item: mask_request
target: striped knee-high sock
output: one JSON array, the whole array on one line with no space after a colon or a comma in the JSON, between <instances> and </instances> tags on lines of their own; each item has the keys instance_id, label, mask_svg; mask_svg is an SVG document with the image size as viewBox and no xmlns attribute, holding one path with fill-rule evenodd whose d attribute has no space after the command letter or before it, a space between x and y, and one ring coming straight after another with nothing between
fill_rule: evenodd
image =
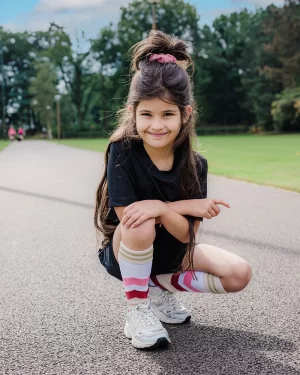
<instances>
[{"instance_id":1,"label":"striped knee-high sock","mask_svg":"<svg viewBox=\"0 0 300 375\"><path fill-rule=\"evenodd\" d=\"M121 241L118 256L119 265L122 277L126 295L128 306L131 307L144 302L148 300L148 284L152 266L153 254L153 245L148 249L141 251L135 251L128 249Z\"/></svg>"},{"instance_id":2,"label":"striped knee-high sock","mask_svg":"<svg viewBox=\"0 0 300 375\"><path fill-rule=\"evenodd\" d=\"M219 277L204 272L196 271L194 272L195 276L193 279L193 271L187 271L180 274L164 274L155 276L151 276L151 282L162 289L167 290L171 292L176 292L180 291L187 292L210 293L219 294L223 294L227 293L222 285Z\"/></svg>"}]
</instances>

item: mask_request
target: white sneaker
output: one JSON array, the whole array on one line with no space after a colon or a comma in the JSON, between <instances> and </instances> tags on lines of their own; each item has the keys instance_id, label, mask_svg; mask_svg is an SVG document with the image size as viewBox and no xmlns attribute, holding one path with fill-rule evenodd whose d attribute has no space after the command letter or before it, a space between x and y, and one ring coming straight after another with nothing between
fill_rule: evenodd
<instances>
[{"instance_id":1,"label":"white sneaker","mask_svg":"<svg viewBox=\"0 0 300 375\"><path fill-rule=\"evenodd\" d=\"M126 321L124 331L126 337L132 339L132 345L136 348L149 348L162 347L167 345L170 343L170 339L168 333L159 320L153 312L150 307L150 301L148 301L135 307L127 313Z\"/></svg>"},{"instance_id":2,"label":"white sneaker","mask_svg":"<svg viewBox=\"0 0 300 375\"><path fill-rule=\"evenodd\" d=\"M191 313L175 298L174 293L168 292L170 291L165 291L157 295L157 292L151 293L152 287L149 287L149 297L151 300L151 307L156 316L164 323L177 324L185 323L190 321L191 317Z\"/></svg>"}]
</instances>

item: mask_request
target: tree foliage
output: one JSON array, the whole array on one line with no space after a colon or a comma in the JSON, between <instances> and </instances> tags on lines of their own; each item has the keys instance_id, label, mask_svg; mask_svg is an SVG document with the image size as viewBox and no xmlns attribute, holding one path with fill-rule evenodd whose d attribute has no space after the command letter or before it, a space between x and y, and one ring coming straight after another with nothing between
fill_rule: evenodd
<instances>
[{"instance_id":1,"label":"tree foliage","mask_svg":"<svg viewBox=\"0 0 300 375\"><path fill-rule=\"evenodd\" d=\"M282 8L271 6L251 12L246 9L217 17L211 26L200 26L200 16L192 5L183 0L162 0L157 7L157 24L159 29L187 41L195 62L193 74L194 90L200 116L198 127L232 126L257 124L268 130L296 130L297 112L294 106L298 99L293 96L300 84L300 57L299 46L300 24L300 0L287 0ZM50 97L58 90L62 96L61 103L62 129L63 135L92 131L107 136L114 126L117 110L124 104L128 92L131 73L129 69L130 61L130 48L147 35L152 26L152 11L148 1L134 0L128 6L121 8L120 21L102 28L94 39L87 42L83 34L72 44L70 37L61 26L51 23L47 31L14 33L0 27L0 39L3 46L4 60L5 103L8 123L35 125L36 131L45 126L48 116L36 107L34 111L31 102L34 98L44 106L43 100L51 101ZM55 109L52 97L51 111ZM55 124L55 115L49 123ZM89 44L90 48L81 48Z\"/></svg>"},{"instance_id":2,"label":"tree foliage","mask_svg":"<svg viewBox=\"0 0 300 375\"><path fill-rule=\"evenodd\" d=\"M265 45L265 50L274 57L274 63L265 67L266 72L268 73L271 79L278 82L285 88L300 86L300 5L298 1L293 1L286 1L286 5L282 8L272 8L270 16L266 18L264 24L265 32L271 36L269 43Z\"/></svg>"},{"instance_id":3,"label":"tree foliage","mask_svg":"<svg viewBox=\"0 0 300 375\"><path fill-rule=\"evenodd\" d=\"M277 99L272 103L272 114L276 131L281 132L300 132L300 87L284 90L281 94L277 95Z\"/></svg>"},{"instance_id":4,"label":"tree foliage","mask_svg":"<svg viewBox=\"0 0 300 375\"><path fill-rule=\"evenodd\" d=\"M33 78L30 86L29 91L33 98L31 104L41 123L47 126L48 136L49 139L52 139L51 117L54 98L57 93L57 90L55 85L56 81L56 76L53 68L50 64L46 63L41 63L36 66L36 77Z\"/></svg>"}]
</instances>

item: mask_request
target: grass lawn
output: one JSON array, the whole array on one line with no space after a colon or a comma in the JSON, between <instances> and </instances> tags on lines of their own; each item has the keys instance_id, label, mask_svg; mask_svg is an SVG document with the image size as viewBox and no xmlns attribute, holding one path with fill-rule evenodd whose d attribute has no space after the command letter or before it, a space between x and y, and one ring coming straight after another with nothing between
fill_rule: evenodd
<instances>
[{"instance_id":1,"label":"grass lawn","mask_svg":"<svg viewBox=\"0 0 300 375\"><path fill-rule=\"evenodd\" d=\"M7 145L11 142L5 140L4 142L4 140L0 140L0 151L1 151L7 146L9 146Z\"/></svg>"},{"instance_id":2,"label":"grass lawn","mask_svg":"<svg viewBox=\"0 0 300 375\"><path fill-rule=\"evenodd\" d=\"M203 136L198 138L198 150L209 160L209 173L262 184L275 186L300 192L300 134L293 135L238 135L216 136ZM104 151L108 141L106 139L76 140L62 140L61 144L102 152Z\"/></svg>"},{"instance_id":3,"label":"grass lawn","mask_svg":"<svg viewBox=\"0 0 300 375\"><path fill-rule=\"evenodd\" d=\"M219 136L213 137L209 136L199 138L200 145L199 150L208 160L210 173L257 183L262 184L280 187L300 192L300 133L293 135L271 135L267 136L259 135L245 135Z\"/></svg>"},{"instance_id":4,"label":"grass lawn","mask_svg":"<svg viewBox=\"0 0 300 375\"><path fill-rule=\"evenodd\" d=\"M59 140L61 141L54 140L55 143L62 144L69 146L78 148L91 150L93 151L104 152L106 147L108 143L108 139L68 139L64 140Z\"/></svg>"}]
</instances>

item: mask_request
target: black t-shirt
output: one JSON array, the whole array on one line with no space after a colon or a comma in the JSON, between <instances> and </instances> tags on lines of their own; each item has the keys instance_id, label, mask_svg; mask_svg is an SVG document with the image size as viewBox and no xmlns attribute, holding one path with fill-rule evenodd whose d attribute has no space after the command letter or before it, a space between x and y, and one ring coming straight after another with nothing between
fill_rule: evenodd
<instances>
[{"instance_id":1,"label":"black t-shirt","mask_svg":"<svg viewBox=\"0 0 300 375\"><path fill-rule=\"evenodd\" d=\"M119 220L113 208L118 207L127 206L137 201L148 200L160 200L164 202L172 202L180 200L179 189L179 179L178 160L180 157L180 149L175 150L173 166L171 170L167 171L160 171L152 161L145 149L142 141L131 141L130 144L127 142L115 142L110 145L107 171L109 204L110 210L107 221L118 225ZM182 243L173 236L162 226L156 224L156 237L154 243L154 255L159 252L159 256L163 258L163 254L166 248L172 249L172 253L178 254L186 250L186 244ZM190 199L203 199L207 197L207 160L195 151L197 163L197 177L200 182L201 192ZM202 218L194 218L186 216L189 220L202 220Z\"/></svg>"}]
</instances>

